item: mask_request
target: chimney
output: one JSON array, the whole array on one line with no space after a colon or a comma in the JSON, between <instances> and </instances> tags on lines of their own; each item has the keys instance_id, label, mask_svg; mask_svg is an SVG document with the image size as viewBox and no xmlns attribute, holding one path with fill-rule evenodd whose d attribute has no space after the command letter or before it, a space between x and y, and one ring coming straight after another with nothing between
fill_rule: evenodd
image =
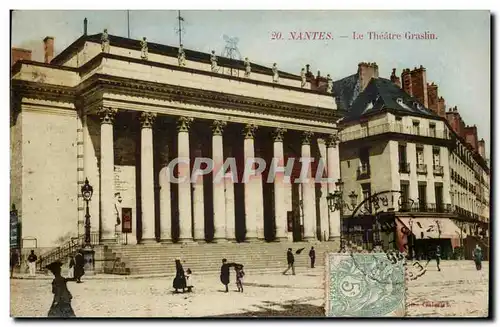
<instances>
[{"instance_id":1,"label":"chimney","mask_svg":"<svg viewBox=\"0 0 500 327\"><path fill-rule=\"evenodd\" d=\"M445 117L446 113L446 109L445 100L443 97L439 97L438 102L438 115L442 117Z\"/></svg>"},{"instance_id":2,"label":"chimney","mask_svg":"<svg viewBox=\"0 0 500 327\"><path fill-rule=\"evenodd\" d=\"M31 60L32 56L32 51L30 50L18 48L12 48L11 51L11 66L13 66L17 61L22 60Z\"/></svg>"},{"instance_id":3,"label":"chimney","mask_svg":"<svg viewBox=\"0 0 500 327\"><path fill-rule=\"evenodd\" d=\"M464 129L464 138L466 142L470 144L475 151L479 151L477 133L477 128L474 124L474 126L466 126Z\"/></svg>"},{"instance_id":4,"label":"chimney","mask_svg":"<svg viewBox=\"0 0 500 327\"><path fill-rule=\"evenodd\" d=\"M401 87L401 82L400 78L396 76L396 68L393 68L392 73L390 77L391 82L392 82L398 86L400 89Z\"/></svg>"},{"instance_id":5,"label":"chimney","mask_svg":"<svg viewBox=\"0 0 500 327\"><path fill-rule=\"evenodd\" d=\"M422 66L419 68L415 68L411 73L411 80L413 96L428 109L428 95L426 77L426 69Z\"/></svg>"},{"instance_id":6,"label":"chimney","mask_svg":"<svg viewBox=\"0 0 500 327\"><path fill-rule=\"evenodd\" d=\"M439 115L439 102L438 91L438 87L436 84L432 83L433 84L427 84L428 97L428 108L434 112L435 113Z\"/></svg>"},{"instance_id":7,"label":"chimney","mask_svg":"<svg viewBox=\"0 0 500 327\"><path fill-rule=\"evenodd\" d=\"M86 37L87 33L87 29L88 21L86 17L84 20L84 34Z\"/></svg>"},{"instance_id":8,"label":"chimney","mask_svg":"<svg viewBox=\"0 0 500 327\"><path fill-rule=\"evenodd\" d=\"M372 78L378 78L379 76L378 69L378 65L375 63L370 63L362 62L358 64L358 69L359 79L361 87L360 92L362 92L366 87Z\"/></svg>"},{"instance_id":9,"label":"chimney","mask_svg":"<svg viewBox=\"0 0 500 327\"><path fill-rule=\"evenodd\" d=\"M44 61L46 63L50 63L54 56L54 38L49 36L48 36L43 40L44 44L44 54L45 52Z\"/></svg>"},{"instance_id":10,"label":"chimney","mask_svg":"<svg viewBox=\"0 0 500 327\"><path fill-rule=\"evenodd\" d=\"M481 156L482 157L484 158L482 159L486 159L485 148L485 143L484 139L481 139L478 143L478 151Z\"/></svg>"},{"instance_id":11,"label":"chimney","mask_svg":"<svg viewBox=\"0 0 500 327\"><path fill-rule=\"evenodd\" d=\"M413 95L412 86L411 76L410 69L406 68L408 69L404 69L401 75L401 80L403 87L403 91L408 94L412 96Z\"/></svg>"}]
</instances>

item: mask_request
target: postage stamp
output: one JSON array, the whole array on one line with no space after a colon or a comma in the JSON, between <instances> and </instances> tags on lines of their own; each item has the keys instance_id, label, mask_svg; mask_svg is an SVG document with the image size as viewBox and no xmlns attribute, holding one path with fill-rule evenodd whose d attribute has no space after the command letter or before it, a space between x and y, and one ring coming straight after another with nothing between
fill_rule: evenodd
<instances>
[{"instance_id":1,"label":"postage stamp","mask_svg":"<svg viewBox=\"0 0 500 327\"><path fill-rule=\"evenodd\" d=\"M405 315L405 270L402 261L392 264L384 253L362 254L343 254L329 253L326 258L326 265L325 288L326 293L325 310L327 316L332 317L400 317Z\"/></svg>"},{"instance_id":2,"label":"postage stamp","mask_svg":"<svg viewBox=\"0 0 500 327\"><path fill-rule=\"evenodd\" d=\"M121 10L11 10L10 93L10 119L10 308L12 317L359 317L399 317L408 316L487 316L489 312L490 214L490 45L491 13L487 11L412 11L410 15L400 11L175 10Z\"/></svg>"}]
</instances>

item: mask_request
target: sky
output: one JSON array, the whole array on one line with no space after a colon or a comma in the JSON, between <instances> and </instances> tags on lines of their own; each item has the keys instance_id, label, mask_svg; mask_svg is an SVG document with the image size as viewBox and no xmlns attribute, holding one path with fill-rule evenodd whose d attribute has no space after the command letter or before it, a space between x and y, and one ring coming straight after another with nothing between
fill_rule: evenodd
<instances>
[{"instance_id":1,"label":"sky","mask_svg":"<svg viewBox=\"0 0 500 327\"><path fill-rule=\"evenodd\" d=\"M394 67L399 77L403 68L426 67L428 83L434 82L439 85L439 95L445 97L447 108L457 106L466 124L478 126L478 139L485 138L488 155L490 146L490 13L486 11L247 11L181 11L184 22L182 37L185 48L206 52L215 51L221 55L226 45L224 35L239 38L237 45L242 57L248 57L252 61L269 67L276 61L280 70L299 74L302 67L309 63L314 74L320 69L322 75L330 74L334 80L356 73L358 62L377 62L380 77L389 77ZM107 27L109 34L127 37L127 10L93 11L13 11L12 16L12 46L31 49L35 60L43 60L43 38L52 35L55 39L56 55L83 34L83 18L88 18L88 34L97 34ZM177 11L170 10L142 11L129 11L131 38L139 39L146 35L148 41L175 46L179 45ZM307 32L330 32L334 39L326 40L290 40L291 32ZM402 40L369 40L368 32L401 33ZM422 33L427 32L437 35L436 40L408 40L403 37L405 33ZM353 39L353 33L365 35L364 39ZM272 39L281 32L282 40Z\"/></svg>"}]
</instances>

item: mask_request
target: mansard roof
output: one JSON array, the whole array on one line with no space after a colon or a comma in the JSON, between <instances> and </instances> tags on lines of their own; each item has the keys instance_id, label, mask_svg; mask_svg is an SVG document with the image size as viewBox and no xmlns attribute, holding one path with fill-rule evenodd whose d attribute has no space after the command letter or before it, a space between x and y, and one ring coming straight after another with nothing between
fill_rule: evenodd
<instances>
[{"instance_id":1,"label":"mansard roof","mask_svg":"<svg viewBox=\"0 0 500 327\"><path fill-rule=\"evenodd\" d=\"M359 94L360 85L359 80L359 74L357 73L333 82L333 94L334 94L338 110L342 110L347 111L350 107Z\"/></svg>"},{"instance_id":2,"label":"mansard roof","mask_svg":"<svg viewBox=\"0 0 500 327\"><path fill-rule=\"evenodd\" d=\"M429 117L427 118L442 120L439 116L427 108L416 99L405 92L395 84L389 80L384 78L372 78L365 89L355 98L348 110L344 122L357 120L363 117L371 115L384 110L390 110L395 113Z\"/></svg>"},{"instance_id":3,"label":"mansard roof","mask_svg":"<svg viewBox=\"0 0 500 327\"><path fill-rule=\"evenodd\" d=\"M85 42L90 41L90 42L101 43L102 32L98 34L90 35L83 35L54 58L52 59L51 64L61 65L66 60L70 58L72 54L76 52L84 46ZM131 39L113 35L108 35L111 46L116 46L129 49L140 50L141 48L140 40ZM163 55L174 57L177 57L178 51L178 47L171 46L150 42L148 40L148 52ZM184 48L187 60L210 63L210 54ZM245 70L244 62L245 61L218 56L218 62L219 66L231 68L237 68L241 70ZM272 75L272 68L256 64L251 61L252 72L260 73L268 75ZM301 81L301 76L280 71L279 72L280 77L297 80Z\"/></svg>"}]
</instances>

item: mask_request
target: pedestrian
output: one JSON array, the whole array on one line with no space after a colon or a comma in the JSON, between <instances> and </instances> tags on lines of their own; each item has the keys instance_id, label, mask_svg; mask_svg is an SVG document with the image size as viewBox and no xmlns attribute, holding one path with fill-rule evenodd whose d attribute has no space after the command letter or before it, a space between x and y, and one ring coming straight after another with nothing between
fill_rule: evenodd
<instances>
[{"instance_id":1,"label":"pedestrian","mask_svg":"<svg viewBox=\"0 0 500 327\"><path fill-rule=\"evenodd\" d=\"M53 301L48 313L48 317L76 317L71 305L72 296L67 287L67 280L61 276L61 268L62 264L60 261L56 261L45 267L47 269L53 273L55 277L52 282L52 292L54 295Z\"/></svg>"},{"instance_id":2,"label":"pedestrian","mask_svg":"<svg viewBox=\"0 0 500 327\"><path fill-rule=\"evenodd\" d=\"M13 278L13 274L15 267L19 265L19 255L17 249L11 249L10 262L10 278Z\"/></svg>"},{"instance_id":3,"label":"pedestrian","mask_svg":"<svg viewBox=\"0 0 500 327\"><path fill-rule=\"evenodd\" d=\"M177 258L175 261L176 271L176 275L173 281L173 288L175 289L175 293L178 293L179 288L180 290L181 288L184 294L186 287L186 279L183 267L182 266L180 258Z\"/></svg>"},{"instance_id":4,"label":"pedestrian","mask_svg":"<svg viewBox=\"0 0 500 327\"><path fill-rule=\"evenodd\" d=\"M76 254L74 259L75 263L74 270L74 279L75 279L77 283L82 283L81 278L85 273L84 268L85 262L82 249L81 251L80 249Z\"/></svg>"},{"instance_id":5,"label":"pedestrian","mask_svg":"<svg viewBox=\"0 0 500 327\"><path fill-rule=\"evenodd\" d=\"M441 257L441 249L440 245L437 245L436 248L435 253L432 253L432 251L429 251L428 255L427 264L435 257L436 262L438 271L441 271L439 266Z\"/></svg>"},{"instance_id":6,"label":"pedestrian","mask_svg":"<svg viewBox=\"0 0 500 327\"><path fill-rule=\"evenodd\" d=\"M244 271L243 270L243 265L238 264L240 265L235 265L236 281L238 292L243 292L243 279L245 275Z\"/></svg>"},{"instance_id":7,"label":"pedestrian","mask_svg":"<svg viewBox=\"0 0 500 327\"><path fill-rule=\"evenodd\" d=\"M291 248L288 248L287 255L287 261L288 267L283 273L283 275L287 275L286 274L290 269L292 269L292 274L295 275L294 262L294 256Z\"/></svg>"},{"instance_id":8,"label":"pedestrian","mask_svg":"<svg viewBox=\"0 0 500 327\"><path fill-rule=\"evenodd\" d=\"M68 280L74 280L74 273L75 261L73 256L70 256L69 263L68 268L69 266L68 273Z\"/></svg>"},{"instance_id":9,"label":"pedestrian","mask_svg":"<svg viewBox=\"0 0 500 327\"><path fill-rule=\"evenodd\" d=\"M37 257L33 250L32 249L27 259L28 266L29 270L29 276L31 277L35 277L36 275L36 265Z\"/></svg>"},{"instance_id":10,"label":"pedestrian","mask_svg":"<svg viewBox=\"0 0 500 327\"><path fill-rule=\"evenodd\" d=\"M222 259L222 263L220 275L220 280L225 287L225 292L228 293L228 285L230 281L230 267L234 266L235 265L231 263L227 263L227 261L224 257L224 259Z\"/></svg>"},{"instance_id":11,"label":"pedestrian","mask_svg":"<svg viewBox=\"0 0 500 327\"><path fill-rule=\"evenodd\" d=\"M482 263L481 263L483 255L482 254L482 250L481 248L477 243L476 246L473 252L473 256L477 271L482 269Z\"/></svg>"},{"instance_id":12,"label":"pedestrian","mask_svg":"<svg viewBox=\"0 0 500 327\"><path fill-rule=\"evenodd\" d=\"M309 255L311 262L311 268L314 268L315 260L315 251L314 247L311 247L310 252L309 250Z\"/></svg>"},{"instance_id":13,"label":"pedestrian","mask_svg":"<svg viewBox=\"0 0 500 327\"><path fill-rule=\"evenodd\" d=\"M188 268L186 271L186 282L187 290L188 292L192 292L193 286L193 282L192 271Z\"/></svg>"}]
</instances>

